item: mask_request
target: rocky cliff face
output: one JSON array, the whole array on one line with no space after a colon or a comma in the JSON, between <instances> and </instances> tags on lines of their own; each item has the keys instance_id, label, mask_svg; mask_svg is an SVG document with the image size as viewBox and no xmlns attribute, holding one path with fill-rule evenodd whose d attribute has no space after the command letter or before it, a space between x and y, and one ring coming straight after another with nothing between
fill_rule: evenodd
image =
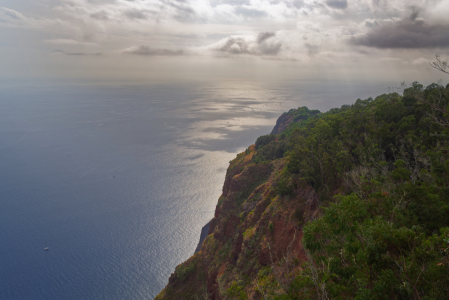
<instances>
[{"instance_id":1,"label":"rocky cliff face","mask_svg":"<svg viewBox=\"0 0 449 300\"><path fill-rule=\"evenodd\" d=\"M295 117L291 114L287 113L283 113L278 119L275 126L272 131L271 134L277 134L281 133L293 122L294 118Z\"/></svg>"},{"instance_id":2,"label":"rocky cliff face","mask_svg":"<svg viewBox=\"0 0 449 300\"><path fill-rule=\"evenodd\" d=\"M287 195L280 194L278 186L285 163L284 158L262 163L253 163L253 156L257 153L254 144L244 152L237 155L228 168L222 194L218 201L214 218L210 223L208 235L203 244L201 250L184 263L178 266L170 278L168 284L155 299L167 299L264 299L268 295L276 294L283 285L287 286L298 271L302 262L306 260L306 254L302 246L302 225L308 220L315 218L318 213L318 199L313 189L299 180L288 184L295 188ZM292 122L294 116L283 114L272 132L279 133Z\"/></svg>"}]
</instances>

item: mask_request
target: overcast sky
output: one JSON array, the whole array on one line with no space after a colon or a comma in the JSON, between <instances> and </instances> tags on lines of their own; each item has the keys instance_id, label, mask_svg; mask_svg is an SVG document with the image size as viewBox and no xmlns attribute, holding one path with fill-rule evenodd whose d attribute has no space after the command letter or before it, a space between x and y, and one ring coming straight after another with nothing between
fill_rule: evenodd
<instances>
[{"instance_id":1,"label":"overcast sky","mask_svg":"<svg viewBox=\"0 0 449 300\"><path fill-rule=\"evenodd\" d=\"M428 62L436 53L447 59L449 52L449 0L283 0L273 1L259 0L6 0L0 0L0 33L1 77L30 78L121 78L136 79L155 78L176 79L229 77L234 78L269 78L350 79L355 78L367 80L434 80L445 76L429 67Z\"/></svg>"}]
</instances>

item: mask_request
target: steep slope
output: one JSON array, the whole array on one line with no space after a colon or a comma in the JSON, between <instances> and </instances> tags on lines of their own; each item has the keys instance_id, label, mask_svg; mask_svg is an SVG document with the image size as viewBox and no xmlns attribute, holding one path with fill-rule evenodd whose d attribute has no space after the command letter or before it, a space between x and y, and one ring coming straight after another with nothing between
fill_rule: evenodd
<instances>
[{"instance_id":1,"label":"steep slope","mask_svg":"<svg viewBox=\"0 0 449 300\"><path fill-rule=\"evenodd\" d=\"M287 269L291 272L297 268L301 260L305 260L305 253L301 245L302 233L301 226L306 213L306 219L310 219L316 214L317 198L313 190L306 185L298 187L295 196L282 197L276 194L275 187L277 178L285 166L285 161L281 159L275 161L256 164L252 163L252 158L255 153L254 144L245 152L240 154L231 163L228 169L222 195L218 202L214 218L211 222L208 236L204 242L200 252L188 261L177 268L170 278L168 287L155 299L196 299L192 296L203 296L206 290L211 300L248 294L250 299L257 298L257 284L254 280L262 269L267 271L273 263L295 259L292 265L280 265L276 271L281 276ZM183 268L190 270L184 273ZM185 273L189 276L180 275Z\"/></svg>"},{"instance_id":2,"label":"steep slope","mask_svg":"<svg viewBox=\"0 0 449 300\"><path fill-rule=\"evenodd\" d=\"M222 194L218 201L214 219L210 222L208 235L198 253L176 268L165 288L155 299L331 299L335 298L384 299L444 299L449 292L449 160L448 145L449 123L447 113L449 88L436 85L424 87L415 82L402 96L395 93L363 100L323 114L302 107L281 115L272 134L261 137L244 152L237 155L228 168Z\"/></svg>"}]
</instances>

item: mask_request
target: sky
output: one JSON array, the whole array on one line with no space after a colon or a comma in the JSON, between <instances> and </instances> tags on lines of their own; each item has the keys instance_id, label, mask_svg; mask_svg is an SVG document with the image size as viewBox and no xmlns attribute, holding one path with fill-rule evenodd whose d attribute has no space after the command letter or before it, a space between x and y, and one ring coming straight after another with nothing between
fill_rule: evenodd
<instances>
[{"instance_id":1,"label":"sky","mask_svg":"<svg viewBox=\"0 0 449 300\"><path fill-rule=\"evenodd\" d=\"M0 0L0 78L64 78L144 80L177 80L231 78L293 80L303 79L322 80L414 80L434 81L446 76L428 66L437 53L445 60L449 55L449 0L272 0L43 0Z\"/></svg>"}]
</instances>

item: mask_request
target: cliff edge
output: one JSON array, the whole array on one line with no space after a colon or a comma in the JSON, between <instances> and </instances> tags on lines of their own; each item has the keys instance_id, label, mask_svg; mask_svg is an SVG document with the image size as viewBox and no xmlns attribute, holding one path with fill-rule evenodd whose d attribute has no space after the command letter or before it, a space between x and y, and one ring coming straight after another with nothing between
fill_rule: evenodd
<instances>
[{"instance_id":1,"label":"cliff edge","mask_svg":"<svg viewBox=\"0 0 449 300\"><path fill-rule=\"evenodd\" d=\"M302 225L309 220L316 218L318 214L318 198L314 190L303 181L298 179L293 183L296 187L290 195L282 195L278 187L285 164L283 156L285 149L280 149L281 153L267 159L271 152L261 151L258 156L256 146L260 150L267 142L279 143L279 138L271 138L268 140L260 139L256 145L252 145L230 162L223 187L222 194L219 198L214 217L208 224L208 233L204 240L204 227L202 231L202 237L195 253L189 260L178 266L169 279L169 283L155 299L221 299L237 297L241 294L249 295L249 299L260 299L261 295L259 291L260 284L270 286L270 281L298 271L302 262L306 261L306 254L302 245ZM291 110L280 117L273 131L277 134L284 132L293 122L299 122L319 113L318 111L310 111L305 107L297 110ZM260 283L259 276L263 272L266 283ZM243 280L247 288L241 288ZM274 273L271 268L275 267Z\"/></svg>"}]
</instances>

